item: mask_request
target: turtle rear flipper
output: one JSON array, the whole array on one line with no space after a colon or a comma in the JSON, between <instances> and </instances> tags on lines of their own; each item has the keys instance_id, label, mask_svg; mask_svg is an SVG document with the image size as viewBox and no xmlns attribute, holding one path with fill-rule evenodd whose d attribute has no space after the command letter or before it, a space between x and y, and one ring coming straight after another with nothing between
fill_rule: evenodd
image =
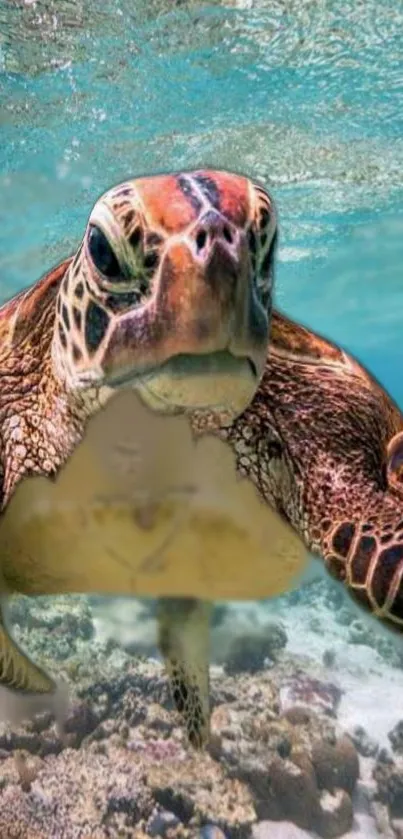
<instances>
[{"instance_id":1,"label":"turtle rear flipper","mask_svg":"<svg viewBox=\"0 0 403 839\"><path fill-rule=\"evenodd\" d=\"M44 670L30 660L29 655L25 654L10 635L6 624L4 612L4 604L0 604L0 686L10 689L19 693L30 694L53 694L57 689L57 685Z\"/></svg>"},{"instance_id":2,"label":"turtle rear flipper","mask_svg":"<svg viewBox=\"0 0 403 839\"><path fill-rule=\"evenodd\" d=\"M174 702L178 711L183 715L189 740L194 747L199 749L206 745L209 738L210 727L209 720L209 638L211 605L205 601L191 598L162 598L159 602L158 616L159 626L159 646L164 659L169 678Z\"/></svg>"}]
</instances>

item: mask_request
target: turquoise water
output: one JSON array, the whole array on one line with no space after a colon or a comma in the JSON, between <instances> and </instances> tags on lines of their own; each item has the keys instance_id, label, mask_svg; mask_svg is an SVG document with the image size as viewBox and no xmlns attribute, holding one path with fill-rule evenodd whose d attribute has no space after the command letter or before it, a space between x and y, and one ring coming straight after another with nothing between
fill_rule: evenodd
<instances>
[{"instance_id":1,"label":"turquoise water","mask_svg":"<svg viewBox=\"0 0 403 839\"><path fill-rule=\"evenodd\" d=\"M2 143L0 150L0 247L1 297L9 296L75 249L92 205L101 192L128 176L209 165L233 169L261 179L272 191L278 205L281 228L281 246L277 276L277 304L292 315L348 347L373 369L398 400L403 401L403 386L400 379L403 237L402 38L403 8L391 0L377 2L232 2L228 4L109 2L101 6L60 1L52 3L0 2L0 90Z\"/></svg>"}]
</instances>

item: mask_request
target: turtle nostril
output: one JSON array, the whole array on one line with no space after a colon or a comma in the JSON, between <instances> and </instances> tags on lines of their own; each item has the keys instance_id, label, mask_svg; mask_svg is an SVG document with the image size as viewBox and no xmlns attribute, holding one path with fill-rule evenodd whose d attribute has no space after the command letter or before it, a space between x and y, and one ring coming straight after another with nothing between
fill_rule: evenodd
<instances>
[{"instance_id":1,"label":"turtle nostril","mask_svg":"<svg viewBox=\"0 0 403 839\"><path fill-rule=\"evenodd\" d=\"M232 243L233 241L233 237L232 233L230 229L227 225L224 225L223 230L223 235L224 237L228 243Z\"/></svg>"},{"instance_id":2,"label":"turtle nostril","mask_svg":"<svg viewBox=\"0 0 403 839\"><path fill-rule=\"evenodd\" d=\"M205 230L200 230L197 235L196 238L196 243L198 250L202 250L204 247L206 243L207 239L207 234Z\"/></svg>"}]
</instances>

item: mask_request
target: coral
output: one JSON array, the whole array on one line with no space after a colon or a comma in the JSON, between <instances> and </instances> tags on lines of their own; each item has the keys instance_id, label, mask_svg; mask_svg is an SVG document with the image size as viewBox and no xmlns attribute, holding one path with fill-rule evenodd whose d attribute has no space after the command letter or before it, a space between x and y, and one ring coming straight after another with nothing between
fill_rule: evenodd
<instances>
[{"instance_id":1,"label":"coral","mask_svg":"<svg viewBox=\"0 0 403 839\"><path fill-rule=\"evenodd\" d=\"M119 820L114 817L122 813L124 825L135 826L141 821L148 818L152 810L152 798L136 765L128 762L125 756L117 751L110 754L110 758L97 754L95 759L90 750L77 752L66 748L58 757L51 756L43 765L29 792L24 792L19 785L8 785L1 795L0 822L0 835L2 839L32 836L36 835L42 839L54 839L59 836L77 838L86 835L103 839Z\"/></svg>"},{"instance_id":2,"label":"coral","mask_svg":"<svg viewBox=\"0 0 403 839\"><path fill-rule=\"evenodd\" d=\"M307 707L295 705L285 710L284 717L293 725L308 725L312 718L312 714Z\"/></svg>"},{"instance_id":3,"label":"coral","mask_svg":"<svg viewBox=\"0 0 403 839\"><path fill-rule=\"evenodd\" d=\"M0 733L0 749L6 752L12 752L16 750L23 750L32 755L43 757L52 754L57 754L62 750L63 744L52 724L52 716L47 712L36 717L23 728L12 730L6 729ZM64 744L77 748L85 737L93 731L102 719L102 710L86 701L75 700L71 706L64 724Z\"/></svg>"},{"instance_id":4,"label":"coral","mask_svg":"<svg viewBox=\"0 0 403 839\"><path fill-rule=\"evenodd\" d=\"M40 769L40 762L37 760L33 761L33 760L28 761L25 753L17 751L14 754L14 758L19 778L21 789L25 792L29 792L33 782L36 778Z\"/></svg>"},{"instance_id":5,"label":"coral","mask_svg":"<svg viewBox=\"0 0 403 839\"><path fill-rule=\"evenodd\" d=\"M275 660L281 651L287 645L287 636L282 624L267 624L257 631L243 634L235 637L230 646L225 663L225 668L228 674L235 674L241 672L249 672L253 673L261 670L264 666L266 659Z\"/></svg>"},{"instance_id":6,"label":"coral","mask_svg":"<svg viewBox=\"0 0 403 839\"><path fill-rule=\"evenodd\" d=\"M325 682L311 676L299 670L283 683L280 693L281 709L285 712L295 705L308 707L308 709L326 713L331 716L335 716L343 692L335 685L330 682Z\"/></svg>"},{"instance_id":7,"label":"coral","mask_svg":"<svg viewBox=\"0 0 403 839\"><path fill-rule=\"evenodd\" d=\"M275 701L269 709L265 709L260 695L252 713L240 715L231 705L220 706L214 710L213 719L221 738L220 762L226 766L228 773L241 779L252 792L255 810L259 819L280 821L288 819L301 828L313 830L324 836L341 836L345 825L351 819L352 808L350 795L343 790L341 795L340 786L353 791L358 775L358 759L355 748L348 738L337 738L329 718L322 709L320 715L303 707L293 706L281 717L274 713ZM270 677L261 675L262 694ZM326 788L331 797L322 800L321 788ZM333 809L326 809L325 804L333 801ZM243 697L236 703L244 707ZM314 754L317 760L316 767L313 758Z\"/></svg>"},{"instance_id":8,"label":"coral","mask_svg":"<svg viewBox=\"0 0 403 839\"><path fill-rule=\"evenodd\" d=\"M343 607L347 608L343 591L331 581L325 578L320 579L316 578L306 583L300 588L295 590L284 596L284 600L290 605L295 605L300 604L307 608L312 607L312 611L318 611L318 605L323 605L326 609L326 611L333 610L336 614L340 612Z\"/></svg>"},{"instance_id":9,"label":"coral","mask_svg":"<svg viewBox=\"0 0 403 839\"><path fill-rule=\"evenodd\" d=\"M303 769L290 760L277 757L268 765L268 786L265 798L259 801L256 808L259 818L276 820L288 818L301 828L312 828L316 820L318 804L318 793L316 781L313 771L308 768Z\"/></svg>"},{"instance_id":10,"label":"coral","mask_svg":"<svg viewBox=\"0 0 403 839\"><path fill-rule=\"evenodd\" d=\"M326 649L323 654L323 663L326 668L331 668L335 666L336 662L336 654L335 650L331 649Z\"/></svg>"},{"instance_id":11,"label":"coral","mask_svg":"<svg viewBox=\"0 0 403 839\"><path fill-rule=\"evenodd\" d=\"M331 791L337 788L340 788L350 793L354 790L359 774L359 761L357 752L354 745L348 736L345 735L337 741L335 745L332 745L323 741L314 744L312 748L312 760L316 775L319 787Z\"/></svg>"},{"instance_id":12,"label":"coral","mask_svg":"<svg viewBox=\"0 0 403 839\"><path fill-rule=\"evenodd\" d=\"M391 744L392 749L396 754L401 755L403 754L403 721L399 721L395 727L388 734L388 738Z\"/></svg>"},{"instance_id":13,"label":"coral","mask_svg":"<svg viewBox=\"0 0 403 839\"><path fill-rule=\"evenodd\" d=\"M348 636L349 643L354 644L360 644L365 645L372 646L371 641L371 633L366 625L364 625L362 621L356 618L350 625Z\"/></svg>"},{"instance_id":14,"label":"coral","mask_svg":"<svg viewBox=\"0 0 403 839\"><path fill-rule=\"evenodd\" d=\"M84 738L88 736L96 727L100 721L100 716L96 709L92 708L88 701L75 702L70 709L69 714L64 725L64 731L67 738L65 742L71 747L78 748Z\"/></svg>"},{"instance_id":15,"label":"coral","mask_svg":"<svg viewBox=\"0 0 403 839\"><path fill-rule=\"evenodd\" d=\"M379 750L379 746L367 733L364 728L360 726L356 726L351 734L351 738L359 754L365 757L375 757Z\"/></svg>"},{"instance_id":16,"label":"coral","mask_svg":"<svg viewBox=\"0 0 403 839\"><path fill-rule=\"evenodd\" d=\"M291 820L302 829L316 830L319 836L335 836L348 819L350 798L340 792L341 788L353 789L356 777L356 754L352 742L337 738L334 719L328 714L328 702L337 700L337 688L301 672L285 657L256 675L245 673L232 676L217 670L212 676L212 740L209 750L199 754L189 747L172 703L166 679L159 663L143 660L131 661L111 647L108 659L103 648L93 656L93 678L75 687L63 739L58 736L49 713L42 713L28 725L4 733L0 738L2 777L0 785L0 839L68 839L140 839L148 835L180 839L239 839L250 834L258 819ZM291 684L298 696L318 698L317 707L293 704L281 714L280 696L284 687ZM23 763L14 760L17 748L29 753ZM31 756L41 757L36 763Z\"/></svg>"},{"instance_id":17,"label":"coral","mask_svg":"<svg viewBox=\"0 0 403 839\"><path fill-rule=\"evenodd\" d=\"M223 829L229 830L242 827L244 831L256 820L252 797L246 785L237 779L227 777L219 765L207 754L188 756L187 760L180 759L157 763L150 766L147 772L148 784L157 803L164 808L172 812L182 821L187 822L192 818L203 823L217 822Z\"/></svg>"},{"instance_id":18,"label":"coral","mask_svg":"<svg viewBox=\"0 0 403 839\"><path fill-rule=\"evenodd\" d=\"M11 599L9 609L11 622L14 628L15 637L35 656L47 656L59 661L67 659L72 653L77 650L81 642L91 640L94 635L94 627L91 608L86 598L81 596L72 597L42 598L31 599L19 596Z\"/></svg>"},{"instance_id":19,"label":"coral","mask_svg":"<svg viewBox=\"0 0 403 839\"><path fill-rule=\"evenodd\" d=\"M335 837L341 837L345 833L350 830L353 820L353 810L351 798L345 790L339 789L335 789L333 793L326 791L322 792L320 799L320 805L315 827L320 836L324 839L335 839Z\"/></svg>"},{"instance_id":20,"label":"coral","mask_svg":"<svg viewBox=\"0 0 403 839\"><path fill-rule=\"evenodd\" d=\"M382 804L387 805L390 816L397 818L403 817L403 761L399 758L394 760L382 749L378 755L377 761L373 772L373 776L377 786L376 797Z\"/></svg>"},{"instance_id":21,"label":"coral","mask_svg":"<svg viewBox=\"0 0 403 839\"><path fill-rule=\"evenodd\" d=\"M34 629L39 628L51 630L56 630L62 626L65 630L78 635L87 641L94 636L94 629L91 609L86 596L72 595L49 598L29 598L17 596L10 600L10 617L13 622L17 622L22 629Z\"/></svg>"}]
</instances>

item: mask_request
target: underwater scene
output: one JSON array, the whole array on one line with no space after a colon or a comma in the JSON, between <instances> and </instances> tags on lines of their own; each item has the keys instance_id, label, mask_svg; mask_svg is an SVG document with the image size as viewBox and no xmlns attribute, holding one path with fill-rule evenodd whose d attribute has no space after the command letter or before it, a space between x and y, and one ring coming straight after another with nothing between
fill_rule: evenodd
<instances>
[{"instance_id":1,"label":"underwater scene","mask_svg":"<svg viewBox=\"0 0 403 839\"><path fill-rule=\"evenodd\" d=\"M403 6L395 0L98 0L0 0L0 654L0 839L197 839L403 839L403 378L401 374L403 311Z\"/></svg>"}]
</instances>

